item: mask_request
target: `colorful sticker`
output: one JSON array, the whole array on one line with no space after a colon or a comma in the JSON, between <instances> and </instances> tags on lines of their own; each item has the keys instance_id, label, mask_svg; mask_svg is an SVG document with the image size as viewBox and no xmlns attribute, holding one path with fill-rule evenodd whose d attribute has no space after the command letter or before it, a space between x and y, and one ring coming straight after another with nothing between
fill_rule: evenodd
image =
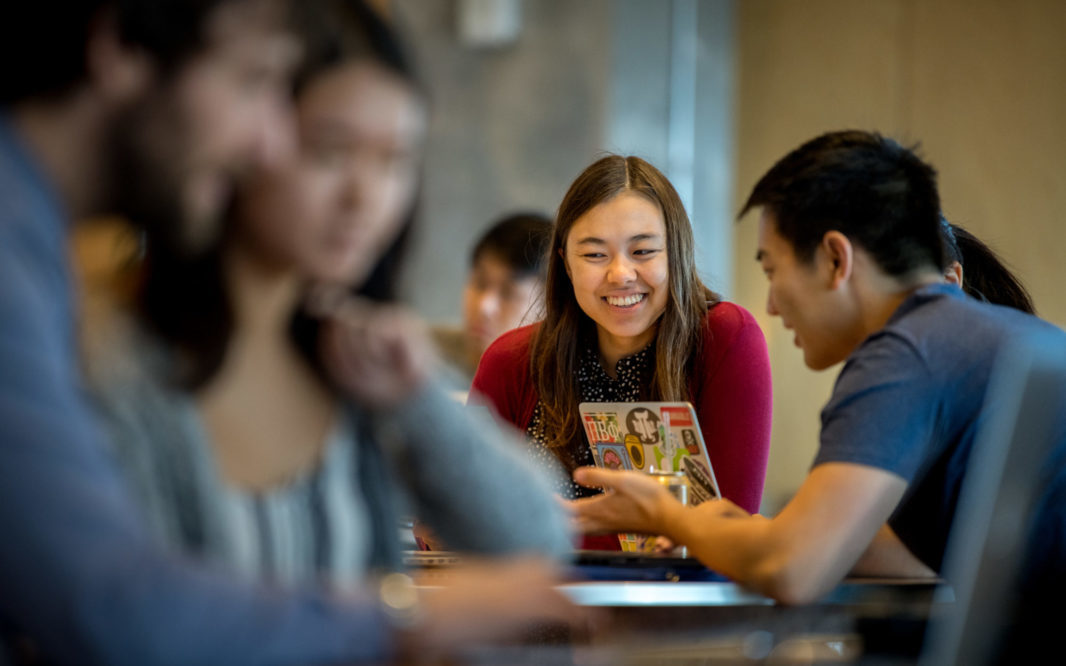
<instances>
[{"instance_id":1,"label":"colorful sticker","mask_svg":"<svg viewBox=\"0 0 1066 666\"><path fill-rule=\"evenodd\" d=\"M686 459L691 456L686 449L682 447L677 447L674 451L671 460L671 466L673 471L682 471L682 459Z\"/></svg>"},{"instance_id":2,"label":"colorful sticker","mask_svg":"<svg viewBox=\"0 0 1066 666\"><path fill-rule=\"evenodd\" d=\"M619 533L618 536L622 551L627 552L641 552L645 541L647 537L644 535L632 533Z\"/></svg>"},{"instance_id":3,"label":"colorful sticker","mask_svg":"<svg viewBox=\"0 0 1066 666\"><path fill-rule=\"evenodd\" d=\"M629 411L625 418L626 429L629 434L637 435L643 444L652 445L658 444L660 440L660 419L654 410L642 407L638 407Z\"/></svg>"},{"instance_id":4,"label":"colorful sticker","mask_svg":"<svg viewBox=\"0 0 1066 666\"><path fill-rule=\"evenodd\" d=\"M691 457L685 457L682 462L683 469L689 482L690 495L689 503L695 505L707 500L718 498L708 468L701 462Z\"/></svg>"},{"instance_id":5,"label":"colorful sticker","mask_svg":"<svg viewBox=\"0 0 1066 666\"><path fill-rule=\"evenodd\" d=\"M601 466L608 469L617 470L628 470L633 469L624 445L617 444L599 443L597 447L599 454Z\"/></svg>"},{"instance_id":6,"label":"colorful sticker","mask_svg":"<svg viewBox=\"0 0 1066 666\"><path fill-rule=\"evenodd\" d=\"M622 433L615 413L611 412L598 412L590 414L584 414L584 424L590 441L596 443L603 442L616 443L621 441Z\"/></svg>"},{"instance_id":7,"label":"colorful sticker","mask_svg":"<svg viewBox=\"0 0 1066 666\"><path fill-rule=\"evenodd\" d=\"M690 454L695 455L699 453L698 439L694 430L689 428L681 430L683 444L685 448Z\"/></svg>"},{"instance_id":8,"label":"colorful sticker","mask_svg":"<svg viewBox=\"0 0 1066 666\"><path fill-rule=\"evenodd\" d=\"M671 461L671 469L677 472L676 462L679 456L679 452L683 450L681 446L676 433L671 431L664 436L663 443L663 453L665 458Z\"/></svg>"},{"instance_id":9,"label":"colorful sticker","mask_svg":"<svg viewBox=\"0 0 1066 666\"><path fill-rule=\"evenodd\" d=\"M663 422L666 423L668 428L693 427L694 425L691 411L686 407L664 407L661 408Z\"/></svg>"},{"instance_id":10,"label":"colorful sticker","mask_svg":"<svg viewBox=\"0 0 1066 666\"><path fill-rule=\"evenodd\" d=\"M645 464L644 448L638 436L631 434L627 434L624 439L624 443L629 455L630 460L634 468L639 470L644 468Z\"/></svg>"}]
</instances>

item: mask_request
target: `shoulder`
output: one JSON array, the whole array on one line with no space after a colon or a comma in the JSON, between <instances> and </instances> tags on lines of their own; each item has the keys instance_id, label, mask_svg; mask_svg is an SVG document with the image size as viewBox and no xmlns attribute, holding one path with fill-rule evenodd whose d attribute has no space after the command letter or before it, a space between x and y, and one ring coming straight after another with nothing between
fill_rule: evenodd
<instances>
[{"instance_id":1,"label":"shoulder","mask_svg":"<svg viewBox=\"0 0 1066 666\"><path fill-rule=\"evenodd\" d=\"M956 287L948 285L931 285L921 289L904 303L883 330L907 339L923 347L938 347L937 351L959 350L979 350L984 353L1007 340L1030 331L1059 329L1035 316L1009 307L977 301L964 294ZM958 345L960 331L965 331L967 345Z\"/></svg>"},{"instance_id":2,"label":"shoulder","mask_svg":"<svg viewBox=\"0 0 1066 666\"><path fill-rule=\"evenodd\" d=\"M741 306L727 301L721 301L709 306L705 321L705 326L709 331L725 334L732 332L737 332L747 327L758 327L758 323L750 312Z\"/></svg>"},{"instance_id":3,"label":"shoulder","mask_svg":"<svg viewBox=\"0 0 1066 666\"><path fill-rule=\"evenodd\" d=\"M14 334L31 336L42 335L41 327L66 327L72 317L70 279L64 238L50 232L52 226L60 226L60 221L49 218L34 219L31 211L18 211L18 203L4 199L0 190L0 201L14 209L0 212L0 317L6 337ZM48 331L43 339L53 339L59 331Z\"/></svg>"},{"instance_id":4,"label":"shoulder","mask_svg":"<svg viewBox=\"0 0 1066 666\"><path fill-rule=\"evenodd\" d=\"M819 446L814 465L830 462L859 463L891 472L905 479L911 479L944 428L955 427L953 414L965 414L979 391L953 390L958 378L932 369L918 347L907 337L884 332L866 340L845 362L834 383L832 391L820 414ZM949 408L948 402L958 406Z\"/></svg>"},{"instance_id":5,"label":"shoulder","mask_svg":"<svg viewBox=\"0 0 1066 666\"><path fill-rule=\"evenodd\" d=\"M706 315L703 328L703 354L720 353L735 346L739 343L755 344L760 347L765 347L765 337L757 321L751 313L741 306L731 302L721 301L710 306Z\"/></svg>"},{"instance_id":6,"label":"shoulder","mask_svg":"<svg viewBox=\"0 0 1066 666\"><path fill-rule=\"evenodd\" d=\"M536 400L532 386L530 364L532 337L539 323L506 332L491 344L482 357L472 384L471 395L480 394L488 398L502 416L513 423L518 424L527 416L525 411Z\"/></svg>"},{"instance_id":7,"label":"shoulder","mask_svg":"<svg viewBox=\"0 0 1066 666\"><path fill-rule=\"evenodd\" d=\"M125 312L111 312L106 318L94 323L95 330L84 334L82 343L86 378L92 396L104 406L132 408L137 405L154 404L175 392L166 380L172 359L164 345L136 322L133 316Z\"/></svg>"},{"instance_id":8,"label":"shoulder","mask_svg":"<svg viewBox=\"0 0 1066 666\"><path fill-rule=\"evenodd\" d=\"M850 354L841 373L841 378L865 374L897 376L902 372L932 375L934 379L942 375L939 369L947 367L958 369L991 360L998 345L1011 330L1009 320L1026 316L1005 309L980 303L966 297L956 288L949 285L932 285L916 291L902 303L883 328L871 334ZM968 345L958 345L960 331L966 331Z\"/></svg>"},{"instance_id":9,"label":"shoulder","mask_svg":"<svg viewBox=\"0 0 1066 666\"><path fill-rule=\"evenodd\" d=\"M709 307L702 331L702 337L694 372L689 381L694 395L708 397L718 394L707 388L715 385L736 387L740 381L751 391L756 389L768 398L770 393L770 374L769 357L764 334L754 317L745 308L730 302L721 301Z\"/></svg>"}]
</instances>

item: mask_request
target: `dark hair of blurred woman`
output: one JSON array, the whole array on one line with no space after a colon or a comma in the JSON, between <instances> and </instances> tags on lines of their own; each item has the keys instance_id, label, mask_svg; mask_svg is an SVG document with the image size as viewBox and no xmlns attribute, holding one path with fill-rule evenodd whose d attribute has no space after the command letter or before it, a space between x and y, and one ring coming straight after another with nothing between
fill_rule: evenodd
<instances>
[{"instance_id":1,"label":"dark hair of blurred woman","mask_svg":"<svg viewBox=\"0 0 1066 666\"><path fill-rule=\"evenodd\" d=\"M221 367L234 326L234 314L223 275L222 254L231 231L237 204L231 207L220 236L203 247L190 248L184 240L149 228L144 238L144 270L136 302L141 317L152 330L181 353L178 375L173 379L185 389L194 390L206 385ZM419 98L425 100L410 61L392 29L375 11L359 0L316 0L293 3L293 22L304 46L304 57L294 79L294 98L297 102L310 83L323 74L352 61L369 61L407 84ZM399 265L410 235L417 203L412 203L401 231L366 278L352 288L356 294L378 301L394 300ZM319 324L301 309L294 313L291 328L293 339L316 371L321 371L316 348Z\"/></svg>"}]
</instances>

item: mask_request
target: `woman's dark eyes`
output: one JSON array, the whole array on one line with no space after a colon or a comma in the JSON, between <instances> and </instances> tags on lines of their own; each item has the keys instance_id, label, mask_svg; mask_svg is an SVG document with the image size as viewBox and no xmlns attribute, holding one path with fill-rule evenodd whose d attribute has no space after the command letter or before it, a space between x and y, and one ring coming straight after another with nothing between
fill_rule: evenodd
<instances>
[{"instance_id":1,"label":"woman's dark eyes","mask_svg":"<svg viewBox=\"0 0 1066 666\"><path fill-rule=\"evenodd\" d=\"M631 251L631 254L635 256L642 257L653 255L662 251L660 248L650 248L648 249L639 249ZM587 253L583 253L579 256L589 259L597 259L606 257L607 253L592 252Z\"/></svg>"}]
</instances>

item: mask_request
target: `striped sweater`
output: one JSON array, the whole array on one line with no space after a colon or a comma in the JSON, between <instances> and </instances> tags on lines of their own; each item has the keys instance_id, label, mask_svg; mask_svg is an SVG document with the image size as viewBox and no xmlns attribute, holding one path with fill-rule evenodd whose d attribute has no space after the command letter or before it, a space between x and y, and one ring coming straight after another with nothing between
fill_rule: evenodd
<instances>
[{"instance_id":1,"label":"striped sweater","mask_svg":"<svg viewBox=\"0 0 1066 666\"><path fill-rule=\"evenodd\" d=\"M141 336L133 343L111 346L90 363L92 394L112 438L114 452L144 510L146 520L166 544L202 555L242 576L290 584L320 582L343 587L357 582L373 570L399 567L398 525L401 512L420 518L456 550L494 554L519 551L566 553L571 545L562 516L552 496L549 479L522 455L519 435L496 424L490 416L457 405L439 383L433 383L397 411L369 413L348 405L330 436L320 465L270 492L250 492L233 487L220 476L202 418L191 396L161 381L165 355Z\"/></svg>"}]
</instances>

